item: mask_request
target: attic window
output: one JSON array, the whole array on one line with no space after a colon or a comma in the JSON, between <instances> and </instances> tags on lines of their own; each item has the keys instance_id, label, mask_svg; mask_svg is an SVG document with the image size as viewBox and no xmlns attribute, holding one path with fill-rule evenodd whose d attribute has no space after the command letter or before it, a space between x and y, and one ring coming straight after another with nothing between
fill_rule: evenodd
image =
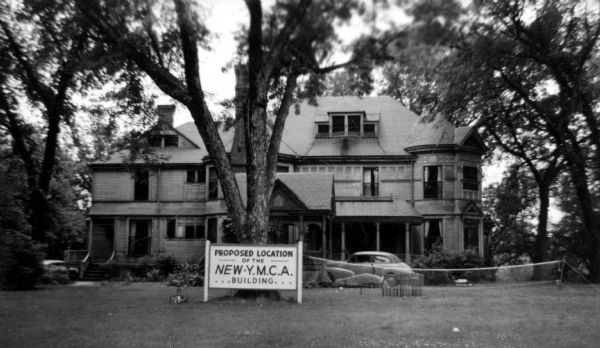
<instances>
[{"instance_id":1,"label":"attic window","mask_svg":"<svg viewBox=\"0 0 600 348\"><path fill-rule=\"evenodd\" d=\"M166 148L167 147L178 147L179 145L179 137L176 135L158 134L156 135L150 136L148 139L149 146L154 147Z\"/></svg>"},{"instance_id":2,"label":"attic window","mask_svg":"<svg viewBox=\"0 0 600 348\"><path fill-rule=\"evenodd\" d=\"M164 135L164 147L178 147L179 139L177 135Z\"/></svg>"},{"instance_id":3,"label":"attic window","mask_svg":"<svg viewBox=\"0 0 600 348\"><path fill-rule=\"evenodd\" d=\"M376 136L376 122L367 122L363 113L353 113L351 114L330 114L329 122L323 122L321 121L317 122L317 137L354 136L361 136L372 137Z\"/></svg>"}]
</instances>

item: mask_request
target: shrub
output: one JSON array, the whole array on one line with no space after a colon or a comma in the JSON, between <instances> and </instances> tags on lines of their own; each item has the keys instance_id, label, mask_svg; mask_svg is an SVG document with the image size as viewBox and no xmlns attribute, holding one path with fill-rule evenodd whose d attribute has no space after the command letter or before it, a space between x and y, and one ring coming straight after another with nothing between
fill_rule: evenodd
<instances>
[{"instance_id":1,"label":"shrub","mask_svg":"<svg viewBox=\"0 0 600 348\"><path fill-rule=\"evenodd\" d=\"M203 273L204 269L203 265L200 263L184 263L176 266L173 274L170 274L168 278L168 286L202 286L204 279Z\"/></svg>"},{"instance_id":2,"label":"shrub","mask_svg":"<svg viewBox=\"0 0 600 348\"><path fill-rule=\"evenodd\" d=\"M167 276L172 273L173 273L177 265L178 264L176 259L172 256L168 255L160 255L156 258L155 262L154 267L159 270L161 276Z\"/></svg>"},{"instance_id":3,"label":"shrub","mask_svg":"<svg viewBox=\"0 0 600 348\"><path fill-rule=\"evenodd\" d=\"M485 266L484 260L475 252L468 250L464 254L453 253L437 250L426 256L416 258L412 263L412 268L445 269L468 268L477 268ZM464 278L472 282L476 282L485 280L494 281L494 270L489 271L466 271L444 272L430 271L432 272L422 272L424 276L425 285L450 284L456 279Z\"/></svg>"},{"instance_id":4,"label":"shrub","mask_svg":"<svg viewBox=\"0 0 600 348\"><path fill-rule=\"evenodd\" d=\"M5 231L0 237L0 285L4 288L23 290L26 289L33 289L43 274L44 270L41 262L44 258L41 245L34 243L28 236L12 231Z\"/></svg>"}]
</instances>

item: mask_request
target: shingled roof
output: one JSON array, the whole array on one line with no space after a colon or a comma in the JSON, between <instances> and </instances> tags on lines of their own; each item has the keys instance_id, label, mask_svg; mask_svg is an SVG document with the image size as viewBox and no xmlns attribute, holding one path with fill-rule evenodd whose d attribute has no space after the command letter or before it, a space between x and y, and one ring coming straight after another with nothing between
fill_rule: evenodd
<instances>
[{"instance_id":1,"label":"shingled roof","mask_svg":"<svg viewBox=\"0 0 600 348\"><path fill-rule=\"evenodd\" d=\"M455 127L441 115L436 116L431 122L426 122L426 118L420 117L389 96L367 97L347 97L317 97L317 106L309 105L306 101L299 104L299 114L292 108L286 122L280 148L280 154L304 157L333 157L354 156L359 157L388 156L408 156L412 147L428 145L460 145L474 132L472 127ZM363 112L367 119L379 123L377 138L345 137L323 138L316 137L317 128L315 122L326 121L331 112ZM169 156L165 163L198 163L208 154L194 123L189 122L174 128L200 149L154 149L157 155ZM220 133L226 151L231 152L234 135L234 127L225 131L221 128ZM96 162L92 164L112 164L121 163L126 153L117 153L105 162Z\"/></svg>"},{"instance_id":2,"label":"shingled roof","mask_svg":"<svg viewBox=\"0 0 600 348\"><path fill-rule=\"evenodd\" d=\"M333 173L277 173L276 180L287 187L309 210L332 210L333 188ZM235 177L245 205L247 202L246 189L246 174L242 173L237 173Z\"/></svg>"},{"instance_id":3,"label":"shingled roof","mask_svg":"<svg viewBox=\"0 0 600 348\"><path fill-rule=\"evenodd\" d=\"M392 98L387 96L369 97L347 97L323 97L317 98L317 106L309 105L307 101L300 104L300 112L298 116L292 109L287 119L282 140L301 156L355 156L392 155L409 155L404 149L407 144L407 140L411 132L412 126L419 117ZM316 138L316 129L315 122L325 120L331 112L364 112L368 119L379 122L378 138L357 138L349 137L345 148L343 142L343 138Z\"/></svg>"}]
</instances>

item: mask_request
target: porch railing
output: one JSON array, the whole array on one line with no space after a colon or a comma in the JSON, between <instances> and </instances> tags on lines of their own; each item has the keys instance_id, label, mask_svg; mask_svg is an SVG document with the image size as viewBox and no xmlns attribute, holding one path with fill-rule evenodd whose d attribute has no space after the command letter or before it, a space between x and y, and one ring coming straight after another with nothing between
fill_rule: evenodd
<instances>
[{"instance_id":1,"label":"porch railing","mask_svg":"<svg viewBox=\"0 0 600 348\"><path fill-rule=\"evenodd\" d=\"M90 253L87 253L83 260L81 261L80 272L80 278L83 278L84 275L86 270L90 263L91 255Z\"/></svg>"}]
</instances>

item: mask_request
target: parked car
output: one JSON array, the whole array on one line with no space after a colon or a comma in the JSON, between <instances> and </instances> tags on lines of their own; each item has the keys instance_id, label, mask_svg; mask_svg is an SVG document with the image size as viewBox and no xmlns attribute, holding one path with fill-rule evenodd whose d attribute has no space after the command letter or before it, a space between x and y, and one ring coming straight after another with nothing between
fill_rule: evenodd
<instances>
[{"instance_id":1,"label":"parked car","mask_svg":"<svg viewBox=\"0 0 600 348\"><path fill-rule=\"evenodd\" d=\"M64 261L60 260L42 260L42 264L46 273L61 273L68 274L69 279L76 279L79 274L78 268L74 267L68 267Z\"/></svg>"},{"instance_id":2,"label":"parked car","mask_svg":"<svg viewBox=\"0 0 600 348\"><path fill-rule=\"evenodd\" d=\"M401 261L399 257L391 253L376 251L362 251L351 254L346 261L337 261L318 258L313 257L314 260L327 263L327 273L330 281L333 282L337 279L343 278L357 274L374 274L380 276L385 276L401 274L414 274L409 265Z\"/></svg>"}]
</instances>

